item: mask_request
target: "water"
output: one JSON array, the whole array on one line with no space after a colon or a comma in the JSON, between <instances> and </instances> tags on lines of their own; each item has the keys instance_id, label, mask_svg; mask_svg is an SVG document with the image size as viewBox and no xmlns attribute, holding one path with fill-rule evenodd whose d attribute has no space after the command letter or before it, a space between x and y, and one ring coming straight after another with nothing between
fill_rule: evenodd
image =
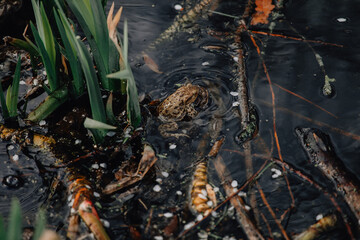
<instances>
[{"instance_id":1,"label":"water","mask_svg":"<svg viewBox=\"0 0 360 240\"><path fill-rule=\"evenodd\" d=\"M195 24L187 27L194 33L179 32L153 49L147 48L172 22L178 12L174 8L175 4L188 5L175 1L116 1L115 7L124 6L123 18L127 18L129 25L129 56L139 92L151 99L163 99L187 81L207 88L211 96L207 107L193 120L179 122L180 130L186 130L191 138L164 138L159 134L158 127L161 123L156 116L149 114L146 119L145 140L151 144L160 157L154 169L139 185L139 192L128 201L116 199L118 192L114 197L98 200L103 207L99 215L110 222L109 234L114 239L129 239L133 227L145 238L163 235L163 231L170 221L162 214L170 212L178 216L178 223L173 231L176 237L186 224L196 219L187 210L187 196L194 164L200 151L207 153L214 140L204 137L208 133L227 137L220 153L233 178L242 184L246 181L247 164L243 156L244 148L236 143L235 138L241 127L238 109L232 105L239 99L230 92L237 92L234 79L236 68L234 58L234 41L223 33L234 33L236 21L232 18L215 15L199 19ZM300 38L299 34L310 40L316 40L344 45L343 48L312 43L288 39L258 35L257 42L264 53L263 57L272 82L305 98L331 112L336 118L311 104L273 85L276 108L276 129L283 159L308 175L324 188L333 189L332 185L309 161L294 133L295 127L317 127L329 134L340 158L349 170L357 176L360 171L358 160L360 127L359 122L359 73L358 68L360 57L358 7L356 1L286 1L280 18L273 20L274 33ZM274 137L273 116L271 105L271 92L258 55L248 33L242 33L250 101L256 107L259 117L259 133L251 142L253 172L257 171L265 160L263 156L272 149L271 157L279 157ZM320 191L293 173L288 173L289 182L295 199L295 209L289 214L285 214L282 223L289 235L301 232L315 222L319 214L325 215L335 211L331 201ZM284 177L273 178L273 172L269 169L260 176L259 182L270 205L279 219L290 206L291 200ZM35 180L26 177L24 185L15 189L3 188L4 195L16 195L23 203L31 193L36 204L23 205L25 215L33 220L33 213L45 201L48 184L40 178L34 165L30 174ZM200 229L206 229L210 221L219 222L212 232L213 236L245 238L243 231L229 209L224 209L219 212L223 218L212 219L201 225ZM265 237L270 236L266 224L270 226L274 238L281 239L280 231L261 198L257 188L253 186L257 209L266 217L267 223L255 212L254 216ZM324 83L324 75L315 58L314 51L322 57L326 74L336 80L333 84L337 93L331 99L320 94ZM247 1L222 1L216 10L235 16L241 16ZM162 74L151 71L144 63L141 57L143 50L157 63ZM209 181L224 194L213 163L209 162ZM342 225L335 231L326 235L321 239L338 239L348 234ZM352 227L357 225L349 209L339 196L338 203L348 217ZM2 143L2 157L8 166L12 166L5 149L6 143ZM223 123L218 133L210 130L216 119ZM253 30L269 32L268 25L252 26ZM15 170L1 172L2 176L19 175ZM187 235L187 239L198 239L198 230ZM207 143L205 149L199 150L198 146L203 137ZM208 35L209 29L221 33L218 38ZM207 51L206 46L222 46L221 50ZM160 193L153 190L155 184L161 187ZM54 218L51 224L58 225L61 220ZM339 130L357 135L351 138ZM6 206L0 206L1 212L6 215ZM271 168L282 169L274 164ZM65 211L63 205L58 211ZM188 1L189 5L194 5L193 1ZM163 172L170 173L165 178ZM249 196L246 200L249 206Z\"/></svg>"}]
</instances>

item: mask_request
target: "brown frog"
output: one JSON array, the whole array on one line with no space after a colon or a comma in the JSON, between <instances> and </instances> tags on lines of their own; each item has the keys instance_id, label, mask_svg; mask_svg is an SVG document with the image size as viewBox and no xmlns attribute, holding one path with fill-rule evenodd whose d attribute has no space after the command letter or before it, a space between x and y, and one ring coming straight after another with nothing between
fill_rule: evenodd
<instances>
[{"instance_id":1,"label":"brown frog","mask_svg":"<svg viewBox=\"0 0 360 240\"><path fill-rule=\"evenodd\" d=\"M208 91L202 87L197 85L192 85L191 83L187 83L178 89L172 94L166 98L163 102L161 102L157 108L158 117L163 122L159 127L160 134L164 137L175 137L177 138L183 136L188 137L188 135L181 133L170 133L167 131L174 131L178 129L178 122L182 120L186 117L191 119L197 116L198 112L194 107L203 107L207 104L208 100Z\"/></svg>"}]
</instances>

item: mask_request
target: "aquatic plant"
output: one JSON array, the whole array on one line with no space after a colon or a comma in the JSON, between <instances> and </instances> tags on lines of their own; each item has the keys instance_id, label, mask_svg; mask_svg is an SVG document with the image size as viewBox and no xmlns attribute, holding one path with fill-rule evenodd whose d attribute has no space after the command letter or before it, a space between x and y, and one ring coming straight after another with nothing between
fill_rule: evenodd
<instances>
[{"instance_id":1,"label":"aquatic plant","mask_svg":"<svg viewBox=\"0 0 360 240\"><path fill-rule=\"evenodd\" d=\"M17 116L17 110L18 94L20 77L21 63L21 56L19 56L16 67L15 72L12 83L12 85L7 89L6 100L3 93L3 89L0 83L0 101L2 109L3 116L5 120L12 118Z\"/></svg>"},{"instance_id":2,"label":"aquatic plant","mask_svg":"<svg viewBox=\"0 0 360 240\"><path fill-rule=\"evenodd\" d=\"M53 7L53 21L49 21L49 14L46 10L42 1L32 0L36 22L36 26L32 23L30 24L35 40L35 44L24 36L26 41L18 39L8 38L10 43L29 51L32 59L39 55L45 68L48 80L48 84L41 85L48 94L47 98L34 110L26 118L31 121L37 122L47 117L65 102L71 99L77 99L87 91L92 114L93 122L111 123L116 124L114 115L112 111L111 101L108 101L106 111L101 93L101 89L114 92L120 92L127 95L127 112L130 123L133 127L138 127L141 120L140 110L136 85L128 60L128 44L127 21L124 25L123 42L120 38L116 28L120 20L122 7L113 18L114 4L107 19L103 7L106 1L92 0L83 0L79 1L65 0L79 23L86 37L85 43L76 35L73 22L64 13L62 1L55 0L49 5ZM103 128L97 129L91 123L86 125L93 133L96 142L101 142L106 134L107 130ZM60 38L54 36L55 31L60 35L61 41L56 40Z\"/></svg>"},{"instance_id":3,"label":"aquatic plant","mask_svg":"<svg viewBox=\"0 0 360 240\"><path fill-rule=\"evenodd\" d=\"M11 207L8 226L6 228L4 222L1 216L0 217L0 240L18 240L22 239L22 220L20 204L18 199L14 198L13 198L11 202ZM44 232L46 223L45 216L43 211L40 211L37 216L37 218L35 226L34 234L32 238L34 240L38 240L42 234Z\"/></svg>"}]
</instances>

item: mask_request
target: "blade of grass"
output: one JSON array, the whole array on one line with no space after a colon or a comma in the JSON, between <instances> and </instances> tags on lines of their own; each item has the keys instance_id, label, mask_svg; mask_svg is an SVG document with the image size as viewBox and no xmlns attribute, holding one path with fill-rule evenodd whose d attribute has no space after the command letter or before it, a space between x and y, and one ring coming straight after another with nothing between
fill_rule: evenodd
<instances>
[{"instance_id":1,"label":"blade of grass","mask_svg":"<svg viewBox=\"0 0 360 240\"><path fill-rule=\"evenodd\" d=\"M39 49L39 52L41 56L43 63L45 67L48 79L49 80L50 90L53 91L58 87L57 77L56 74L55 63L51 61L50 57L45 47L43 42L40 37L39 33L31 21L30 24L35 40L36 43Z\"/></svg>"},{"instance_id":2,"label":"blade of grass","mask_svg":"<svg viewBox=\"0 0 360 240\"><path fill-rule=\"evenodd\" d=\"M113 103L112 105L113 99L113 93L111 92L108 98L106 105L106 112L108 120L113 124L115 124L116 123L116 119L114 114L113 111Z\"/></svg>"},{"instance_id":3,"label":"blade of grass","mask_svg":"<svg viewBox=\"0 0 360 240\"><path fill-rule=\"evenodd\" d=\"M45 229L46 221L45 212L42 210L40 210L37 216L36 224L35 229L35 231L32 239L37 240L38 238L39 240L41 235Z\"/></svg>"},{"instance_id":4,"label":"blade of grass","mask_svg":"<svg viewBox=\"0 0 360 240\"><path fill-rule=\"evenodd\" d=\"M14 117L17 116L17 111L18 95L20 78L21 62L21 56L19 56L15 71L13 79L12 84L9 88L7 92L6 101L10 117Z\"/></svg>"},{"instance_id":5,"label":"blade of grass","mask_svg":"<svg viewBox=\"0 0 360 240\"><path fill-rule=\"evenodd\" d=\"M106 117L105 110L101 95L100 88L96 74L90 54L84 43L81 40L77 39L74 33L71 29L70 24L65 15L62 11L59 11L59 16L65 30L68 35L69 41L73 42L76 49L78 58L85 77L89 98L92 114L92 118L98 121L102 122L106 122ZM92 130L94 137L96 142L102 142L106 134L107 130Z\"/></svg>"},{"instance_id":6,"label":"blade of grass","mask_svg":"<svg viewBox=\"0 0 360 240\"><path fill-rule=\"evenodd\" d=\"M99 21L102 19L95 19L90 2L90 0L66 0L69 6L74 14L86 36L92 50L93 55L101 81L103 88L110 90L114 90L110 88L109 82L106 76L109 72L109 59L103 57L109 55L109 49L108 47L106 53L102 52L104 48L98 45L105 44L109 44L110 39L106 39L107 43L100 42L98 37L101 33L96 32L99 27L106 28L106 21L104 15L103 22ZM107 32L105 36L108 36ZM96 26L94 25L97 21Z\"/></svg>"},{"instance_id":7,"label":"blade of grass","mask_svg":"<svg viewBox=\"0 0 360 240\"><path fill-rule=\"evenodd\" d=\"M54 111L62 104L68 99L68 91L67 87L62 87L52 92L36 109L29 113L27 119L33 122L37 122L41 120L46 118L48 116Z\"/></svg>"},{"instance_id":8,"label":"blade of grass","mask_svg":"<svg viewBox=\"0 0 360 240\"><path fill-rule=\"evenodd\" d=\"M109 35L107 27L106 17L103 9L99 0L90 0L91 5L94 19L95 27L95 39L99 48L100 53L104 63L108 66L109 56ZM109 73L109 69L107 69L108 71Z\"/></svg>"},{"instance_id":9,"label":"blade of grass","mask_svg":"<svg viewBox=\"0 0 360 240\"><path fill-rule=\"evenodd\" d=\"M54 15L63 43L65 47L65 50L66 56L69 62L73 79L72 82L74 96L81 96L84 91L84 84L82 76L81 67L77 59L77 54L75 45L74 41L71 41L70 33L71 29L65 29L65 28L60 19L55 9L54 10ZM62 11L62 8L61 10L60 6L58 11Z\"/></svg>"},{"instance_id":10,"label":"blade of grass","mask_svg":"<svg viewBox=\"0 0 360 240\"><path fill-rule=\"evenodd\" d=\"M22 222L21 213L20 204L18 199L13 198L11 204L11 210L10 214L9 225L7 231L7 235L6 239L16 240L20 240L21 238L22 233L21 228Z\"/></svg>"},{"instance_id":11,"label":"blade of grass","mask_svg":"<svg viewBox=\"0 0 360 240\"><path fill-rule=\"evenodd\" d=\"M37 27L36 31L34 31L35 28L31 22L32 31L41 56L48 75L48 78L51 91L54 91L59 85L56 72L56 61L57 51L55 43L55 39L47 16L42 2L38 5L38 1L32 0L32 4L36 21Z\"/></svg>"},{"instance_id":12,"label":"blade of grass","mask_svg":"<svg viewBox=\"0 0 360 240\"><path fill-rule=\"evenodd\" d=\"M128 27L127 20L126 18L124 22L123 39L123 54L124 60L122 60L126 63L128 63Z\"/></svg>"},{"instance_id":13,"label":"blade of grass","mask_svg":"<svg viewBox=\"0 0 360 240\"><path fill-rule=\"evenodd\" d=\"M127 112L128 118L132 126L136 128L140 125L141 119L141 114L140 107L138 99L138 95L136 85L130 66L127 63L126 69L112 74L107 75L107 77L111 78L120 79L118 80L126 79L127 81L126 89L127 95Z\"/></svg>"},{"instance_id":14,"label":"blade of grass","mask_svg":"<svg viewBox=\"0 0 360 240\"><path fill-rule=\"evenodd\" d=\"M86 118L84 122L84 127L88 128L89 129L100 129L111 130L115 130L118 129L114 126L98 121L90 118Z\"/></svg>"},{"instance_id":15,"label":"blade of grass","mask_svg":"<svg viewBox=\"0 0 360 240\"><path fill-rule=\"evenodd\" d=\"M2 110L3 117L4 119L8 119L9 117L9 113L6 102L2 87L2 85L0 82L0 102Z\"/></svg>"},{"instance_id":16,"label":"blade of grass","mask_svg":"<svg viewBox=\"0 0 360 240\"><path fill-rule=\"evenodd\" d=\"M127 61L128 55L128 31L127 22L126 18L124 24L123 43L122 47L125 67L125 69L112 74L107 75L108 78L123 79L127 79L126 93L127 91L127 114L129 119L132 126L137 127L140 125L141 120L141 116L140 105L139 105L137 89L135 80L132 73L130 66Z\"/></svg>"},{"instance_id":17,"label":"blade of grass","mask_svg":"<svg viewBox=\"0 0 360 240\"><path fill-rule=\"evenodd\" d=\"M80 44L80 48L78 48L78 52L81 64L84 72L90 103L92 113L92 117L96 120L102 122L106 122L106 116L104 107L100 91L100 87L97 79L95 71L93 67L91 57L85 45L79 40L78 41L79 46ZM98 143L103 141L107 131L102 129L97 130L93 129L92 132L94 136L96 142Z\"/></svg>"},{"instance_id":18,"label":"blade of grass","mask_svg":"<svg viewBox=\"0 0 360 240\"><path fill-rule=\"evenodd\" d=\"M6 238L5 226L4 223L3 218L4 217L0 216L0 238L1 240L5 240Z\"/></svg>"},{"instance_id":19,"label":"blade of grass","mask_svg":"<svg viewBox=\"0 0 360 240\"><path fill-rule=\"evenodd\" d=\"M4 41L18 48L22 49L26 51L31 55L29 56L36 57L40 57L38 50L35 45L32 45L30 44L26 41L20 39L9 37L11 36L8 36L4 38Z\"/></svg>"}]
</instances>

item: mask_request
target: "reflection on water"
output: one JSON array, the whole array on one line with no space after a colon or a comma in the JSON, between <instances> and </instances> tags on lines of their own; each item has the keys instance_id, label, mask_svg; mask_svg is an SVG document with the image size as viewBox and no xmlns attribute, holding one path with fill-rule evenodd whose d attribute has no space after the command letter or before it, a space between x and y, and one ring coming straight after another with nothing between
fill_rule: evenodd
<instances>
[{"instance_id":1,"label":"reflection on water","mask_svg":"<svg viewBox=\"0 0 360 240\"><path fill-rule=\"evenodd\" d=\"M161 123L158 117L148 114L144 139L153 146L159 158L154 173L139 186L139 194L132 194L126 199L114 199L119 195L100 201L102 208L99 214L110 222L109 234L116 239L128 239L130 226L138 229L143 236L162 236L170 220L163 214L180 216L174 234L178 234L187 224L195 219L186 208L192 172L198 158L197 153L207 152L218 136L225 136L226 140L220 152L232 177L241 185L245 182L247 174L257 171L267 158L281 158L310 176L324 188L333 190L332 186L308 160L293 132L296 126L318 127L329 134L339 156L347 167L357 175L360 171L360 167L357 163L360 148L358 135L360 131L358 106L360 102L358 91L360 86L358 67L360 55L359 43L355 41L359 36L357 12L352 1L334 2L328 5L326 1L287 1L280 16L271 23L273 33L294 37L325 41L344 45L344 47L336 47L296 40L260 35L254 35L259 46L273 85L276 108L275 123L279 146L274 139L274 115L272 107L272 95L261 61L248 33L242 33L243 44L250 102L255 105L259 116L259 133L248 145L240 146L235 142L235 136L241 129L241 122L239 113L237 84L234 80L237 69L236 48L232 35L236 29L237 19L211 14L207 14L186 28L186 32L180 32L152 48L147 48L164 30L168 28L179 11L174 8L177 3L185 7L184 12L194 5L193 1L178 2L174 1L154 1L116 1L116 8L124 5L124 15L129 21L130 57L139 92L143 93L153 100L164 99L187 81L207 88L210 94L210 100L206 109L193 119L179 122L180 131L186 131L190 138L164 138L159 134L158 127ZM315 222L316 216L336 211L330 200L319 190L293 173L287 173L289 184L280 171L281 167L273 164L268 170L262 173L258 181L270 205L288 233L299 233ZM17 196L26 212L36 211L45 199L47 186L39 175L39 171L33 160L21 153L17 145L10 152L8 143L2 142L0 152L4 169L1 173L2 181L0 192L0 210L5 214L8 199ZM265 205L256 187L252 186L243 190L249 194L245 199L250 208L250 214L260 227L265 237L281 238L278 227ZM214 236L244 238L244 233L235 219L234 210L230 207L219 210L220 216L210 219ZM315 57L314 52L321 56L327 76L337 79L332 83L336 90L334 98L326 98L321 93L325 76ZM230 1L220 1L217 11L234 16L240 16L247 1ZM213 165L210 161L209 175L210 183L225 195ZM143 50L155 61L162 73L155 73L145 64L141 57ZM349 209L339 196L338 203L350 220L354 220ZM271 32L267 25L251 27L257 31ZM341 234L347 234L343 226L332 237L337 240ZM282 89L282 87L309 100L312 104ZM249 163L245 161L246 151L254 169L248 169ZM288 188L288 183L291 188L295 207L288 212L293 200ZM332 113L335 117L313 105L317 104ZM205 148L197 147L202 141L206 141ZM192 235L194 239L199 236L197 232ZM343 132L353 133L352 137ZM15 162L14 155L20 157ZM268 224L273 232L268 232ZM227 197L222 195L220 201Z\"/></svg>"},{"instance_id":2,"label":"reflection on water","mask_svg":"<svg viewBox=\"0 0 360 240\"><path fill-rule=\"evenodd\" d=\"M311 43L312 50L306 42L258 35L257 42L262 49L271 80L280 86L273 85L277 109L276 114L276 127L283 158L320 182L325 180L314 166L310 165L294 133L294 128L298 126L309 126L321 128L330 134L340 156L349 169L357 173L360 169L356 163L358 158L356 153L359 148L359 141L341 134L328 126L336 127L348 132L359 133L358 115L356 111L359 100L357 93L359 76L354 63L360 59L353 51L359 52L358 43L354 43L352 39L358 35L353 20L357 18L353 9L344 3L326 7L326 3L306 1L290 1L285 4L283 16L273 21L274 33L301 38L300 34L311 40L317 40L346 45L342 48ZM234 30L234 19L214 15L198 21L194 27L196 34L179 33L170 41L165 41L155 49L147 52L157 63L163 74L157 74L148 69L139 58L140 52L166 28L174 17L174 11L171 4L161 3L152 6L129 6L124 14L130 19L131 38L132 46L130 55L134 60L134 65L140 64L134 70L140 91L150 95L152 99L163 98L176 90L178 83L182 84L187 80L208 87L213 99L207 110L189 124L198 126L192 139L164 139L156 133L159 120L153 117L148 123L147 138L160 154L167 154L164 165L172 165L172 177L191 176L191 167L196 159L197 146L201 138L211 127L211 120L219 108L219 99L222 103L222 126L219 133L227 137L221 153L233 178L240 182L245 180L246 167L244 157L233 151L243 151L242 147L237 145L234 140L235 133L240 129L239 113L233 104L238 98L230 93L237 92L236 85L233 81L235 68L233 45L232 39L221 36L217 38L208 35L209 29L219 32L228 32ZM248 35L243 33L243 42L246 53L246 64L250 96L250 101L254 103L259 111L260 129L258 136L251 144L254 169L258 169L265 160L254 156L273 150L271 156L278 157L274 141L273 116L271 105L271 94L267 80L255 48ZM329 209L334 209L330 201L317 190L290 173L289 179L295 200L296 210L287 215L287 231L296 233L310 225L318 214L327 214ZM287 210L291 201L284 178L280 177L274 178L271 171L266 171L259 180L270 204L279 214ZM321 91L325 77L316 60L314 51L321 56L325 66L326 74L335 79L336 96L330 99L322 96ZM217 10L236 16L243 11L244 5L234 1L222 1ZM334 117L280 88L285 88L315 103L338 117ZM227 46L219 51L205 51L203 46L223 46ZM213 168L210 167L210 178L216 186L220 186ZM269 32L268 26L255 26L255 30ZM258 206L259 210L270 220L266 207ZM261 198L256 194L257 202L261 205ZM344 17L346 21L338 22L339 17ZM266 228L266 224L260 220L261 227ZM162 194L174 194L163 190ZM272 228L276 229L275 225L269 220ZM169 149L173 145L177 145L176 149ZM347 211L346 205L340 205ZM173 204L168 200L169 207Z\"/></svg>"}]
</instances>

